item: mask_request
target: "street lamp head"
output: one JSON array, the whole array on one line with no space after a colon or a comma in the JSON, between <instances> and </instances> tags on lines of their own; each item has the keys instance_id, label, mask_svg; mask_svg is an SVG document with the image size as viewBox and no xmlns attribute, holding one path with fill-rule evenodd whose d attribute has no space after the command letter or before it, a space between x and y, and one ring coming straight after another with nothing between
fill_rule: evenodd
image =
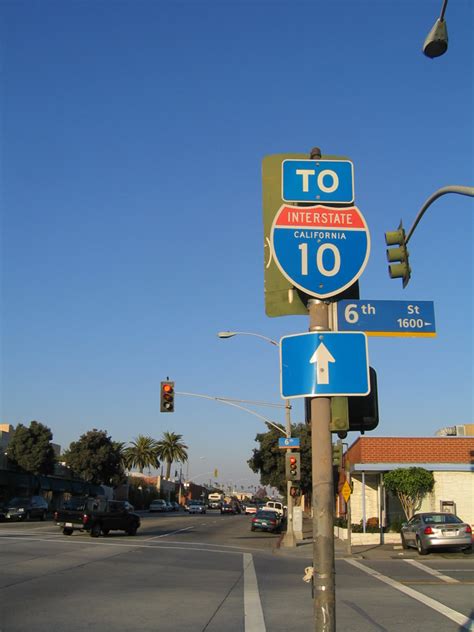
<instances>
[{"instance_id":1,"label":"street lamp head","mask_svg":"<svg viewBox=\"0 0 474 632\"><path fill-rule=\"evenodd\" d=\"M445 20L438 19L430 31L423 45L423 53L430 58L435 58L441 56L447 51L448 45L448 38L446 22Z\"/></svg>"},{"instance_id":2,"label":"street lamp head","mask_svg":"<svg viewBox=\"0 0 474 632\"><path fill-rule=\"evenodd\" d=\"M236 335L235 332L229 331L223 331L221 332L220 332L216 335L220 338L228 338L232 337Z\"/></svg>"}]
</instances>

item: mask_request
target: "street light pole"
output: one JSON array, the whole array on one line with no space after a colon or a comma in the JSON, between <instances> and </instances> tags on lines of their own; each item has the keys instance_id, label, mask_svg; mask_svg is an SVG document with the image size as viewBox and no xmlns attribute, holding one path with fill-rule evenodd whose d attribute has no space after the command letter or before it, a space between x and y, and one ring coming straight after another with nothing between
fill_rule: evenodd
<instances>
[{"instance_id":1,"label":"street light pole","mask_svg":"<svg viewBox=\"0 0 474 632\"><path fill-rule=\"evenodd\" d=\"M294 532L293 511L293 499L291 495L291 481L287 480L287 529L282 541L282 544L287 547L296 547L296 540ZM219 338L223 339L232 337L236 335L246 335L260 338L279 348L280 344L275 340L264 335L252 332L230 331L222 331L217 334ZM291 438L291 404L289 399L285 399L285 428L287 438Z\"/></svg>"}]
</instances>

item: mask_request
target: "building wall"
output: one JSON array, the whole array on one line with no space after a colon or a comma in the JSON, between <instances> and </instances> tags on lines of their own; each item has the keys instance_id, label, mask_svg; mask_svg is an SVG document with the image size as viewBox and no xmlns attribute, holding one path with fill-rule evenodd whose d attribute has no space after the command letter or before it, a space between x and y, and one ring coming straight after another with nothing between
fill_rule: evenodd
<instances>
[{"instance_id":1,"label":"building wall","mask_svg":"<svg viewBox=\"0 0 474 632\"><path fill-rule=\"evenodd\" d=\"M351 463L439 463L474 463L474 437L454 437L360 437L349 447L348 454Z\"/></svg>"},{"instance_id":2,"label":"building wall","mask_svg":"<svg viewBox=\"0 0 474 632\"><path fill-rule=\"evenodd\" d=\"M474 474L471 472L433 472L435 480L435 486L433 492L424 498L420 511L441 511L441 501L453 501L455 504L455 512L461 519L470 524L474 524Z\"/></svg>"},{"instance_id":3,"label":"building wall","mask_svg":"<svg viewBox=\"0 0 474 632\"><path fill-rule=\"evenodd\" d=\"M367 474L365 476L365 511L366 519L373 517L378 517L379 513L378 506L378 484L381 477L377 474ZM351 523L356 524L361 523L363 516L363 489L362 478L360 474L352 475L353 491L351 495Z\"/></svg>"}]
</instances>

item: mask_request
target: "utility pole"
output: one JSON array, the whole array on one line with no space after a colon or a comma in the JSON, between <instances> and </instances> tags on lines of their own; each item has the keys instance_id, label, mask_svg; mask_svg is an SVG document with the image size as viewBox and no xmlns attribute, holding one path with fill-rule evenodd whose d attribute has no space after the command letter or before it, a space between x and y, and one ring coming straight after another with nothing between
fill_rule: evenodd
<instances>
[{"instance_id":1,"label":"utility pole","mask_svg":"<svg viewBox=\"0 0 474 632\"><path fill-rule=\"evenodd\" d=\"M313 531L313 567L315 632L335 632L335 579L334 562L333 489L332 445L330 428L331 408L331 401L329 397L313 397L311 403L312 483ZM310 299L308 305L310 322L309 331L329 331L329 305L322 300Z\"/></svg>"},{"instance_id":2,"label":"utility pole","mask_svg":"<svg viewBox=\"0 0 474 632\"><path fill-rule=\"evenodd\" d=\"M287 480L287 526L285 535L281 543L286 547L296 547L296 539L294 534L293 511L293 499L290 492L292 484L290 480ZM286 432L287 438L291 438L291 405L289 399L285 399L286 425Z\"/></svg>"},{"instance_id":3,"label":"utility pole","mask_svg":"<svg viewBox=\"0 0 474 632\"><path fill-rule=\"evenodd\" d=\"M352 556L352 551L351 538L352 534L351 521L351 500L352 492L347 501L346 506L347 530L347 543L346 541L347 551L348 555ZM351 486L351 482L350 463L349 459L346 455L345 464L345 478L348 484Z\"/></svg>"}]
</instances>

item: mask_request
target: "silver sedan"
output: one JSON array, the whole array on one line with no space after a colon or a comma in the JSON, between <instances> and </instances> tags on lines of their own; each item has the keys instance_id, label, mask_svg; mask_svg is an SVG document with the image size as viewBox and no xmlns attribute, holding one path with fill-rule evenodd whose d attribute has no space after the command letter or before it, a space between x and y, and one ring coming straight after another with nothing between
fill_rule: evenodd
<instances>
[{"instance_id":1,"label":"silver sedan","mask_svg":"<svg viewBox=\"0 0 474 632\"><path fill-rule=\"evenodd\" d=\"M470 525L463 522L460 518L453 514L432 512L415 514L408 522L403 524L401 530L401 540L403 548L415 547L420 555L426 555L431 549L444 547L455 548L461 548L467 550L471 550L472 544L472 529Z\"/></svg>"}]
</instances>

